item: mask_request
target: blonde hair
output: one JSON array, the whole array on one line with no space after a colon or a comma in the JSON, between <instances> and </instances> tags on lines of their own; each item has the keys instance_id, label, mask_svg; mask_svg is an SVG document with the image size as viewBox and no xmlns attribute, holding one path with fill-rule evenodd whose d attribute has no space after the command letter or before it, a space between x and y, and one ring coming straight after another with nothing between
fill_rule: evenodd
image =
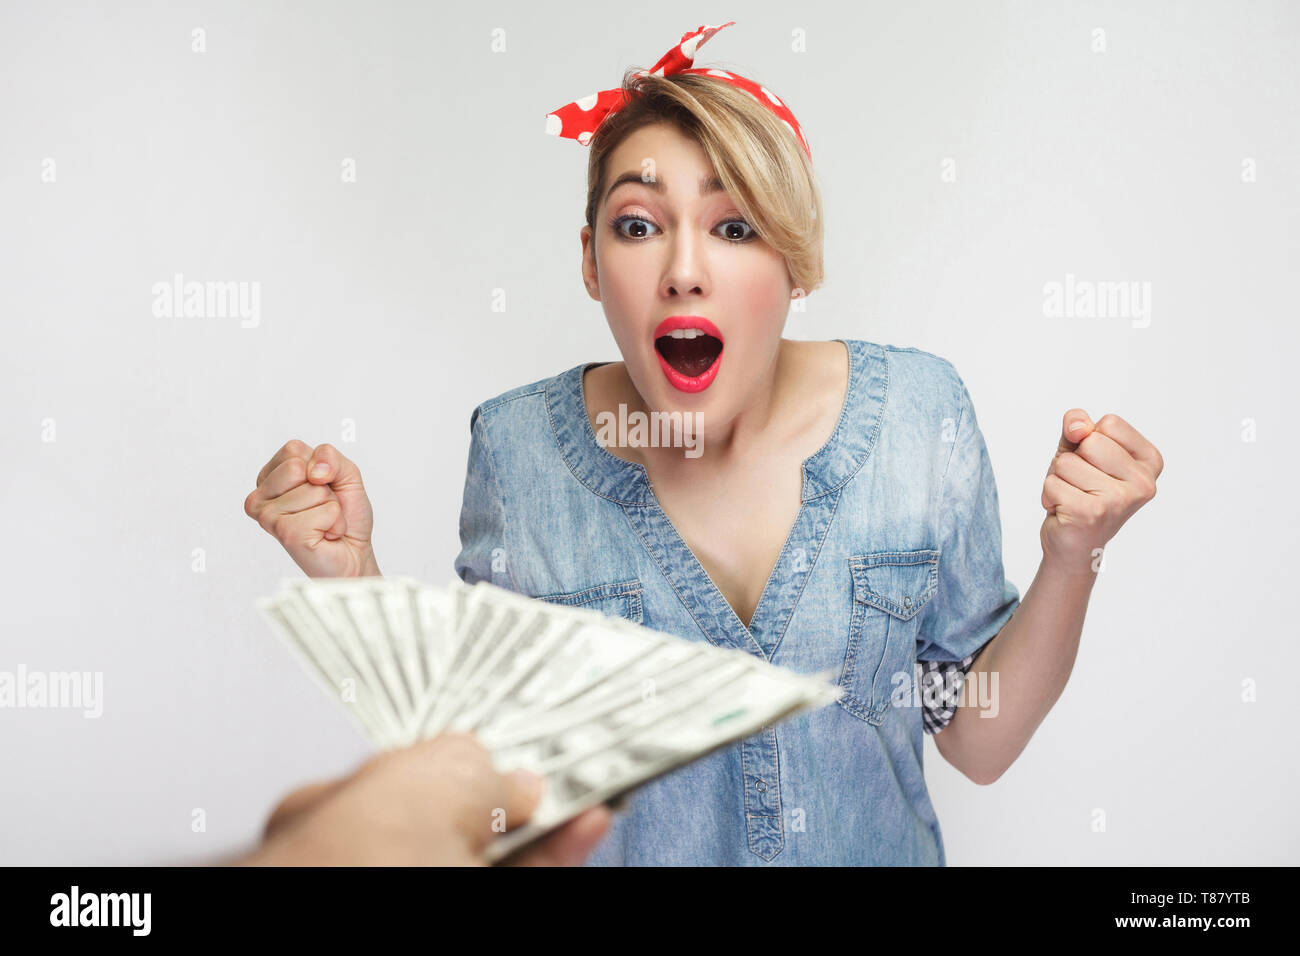
<instances>
[{"instance_id":1,"label":"blonde hair","mask_svg":"<svg viewBox=\"0 0 1300 956\"><path fill-rule=\"evenodd\" d=\"M805 296L823 283L823 224L820 192L810 161L799 140L781 119L742 89L708 74L642 75L629 68L621 86L627 101L601 123L590 142L586 222L595 231L599 201L606 186L608 157L633 131L658 123L669 122L700 144L722 183L748 223L769 246L784 256L795 287Z\"/></svg>"}]
</instances>

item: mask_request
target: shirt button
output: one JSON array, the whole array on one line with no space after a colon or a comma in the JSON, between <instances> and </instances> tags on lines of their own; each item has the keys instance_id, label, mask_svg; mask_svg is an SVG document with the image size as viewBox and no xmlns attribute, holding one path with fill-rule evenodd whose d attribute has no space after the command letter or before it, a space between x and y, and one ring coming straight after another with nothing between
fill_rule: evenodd
<instances>
[{"instance_id":1,"label":"shirt button","mask_svg":"<svg viewBox=\"0 0 1300 956\"><path fill-rule=\"evenodd\" d=\"M761 792L765 792L767 788L766 783L760 779L755 784L757 790Z\"/></svg>"},{"instance_id":2,"label":"shirt button","mask_svg":"<svg viewBox=\"0 0 1300 956\"><path fill-rule=\"evenodd\" d=\"M906 607L910 607L912 602L910 596L905 596L904 600L904 604Z\"/></svg>"}]
</instances>

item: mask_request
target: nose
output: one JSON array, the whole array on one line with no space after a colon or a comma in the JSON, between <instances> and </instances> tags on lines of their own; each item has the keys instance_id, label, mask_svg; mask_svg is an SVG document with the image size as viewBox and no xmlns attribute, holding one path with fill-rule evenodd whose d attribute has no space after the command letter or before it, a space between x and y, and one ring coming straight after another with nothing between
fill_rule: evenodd
<instances>
[{"instance_id":1,"label":"nose","mask_svg":"<svg viewBox=\"0 0 1300 956\"><path fill-rule=\"evenodd\" d=\"M691 234L689 230L678 230L670 242L669 260L664 276L661 290L667 298L689 294L706 295L709 290L707 266L704 260L704 249L700 238Z\"/></svg>"}]
</instances>

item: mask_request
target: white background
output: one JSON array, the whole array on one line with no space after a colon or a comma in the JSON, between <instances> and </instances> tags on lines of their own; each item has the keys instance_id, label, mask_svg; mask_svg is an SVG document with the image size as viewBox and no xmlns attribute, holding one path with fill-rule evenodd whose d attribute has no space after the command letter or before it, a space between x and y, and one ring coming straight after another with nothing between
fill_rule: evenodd
<instances>
[{"instance_id":1,"label":"white background","mask_svg":"<svg viewBox=\"0 0 1300 956\"><path fill-rule=\"evenodd\" d=\"M652 63L699 22L738 21L704 47L696 64L738 70L780 94L803 123L826 198L827 282L786 325L788 338L854 337L930 350L952 360L970 388L998 477L1008 577L1024 592L1039 565L1040 488L1068 408L1121 415L1157 444L1167 464L1157 495L1110 544L1068 688L1019 759L994 786L974 786L925 743L928 776L951 864L1297 864L1295 705L1298 630L1286 606L1295 563L1296 262L1300 260L1300 3L1012 3L650 5L565 4L562 15L527 4L306 3L4 4L0 16L0 510L3 546L0 669L103 671L103 717L67 710L0 710L0 863L81 864L201 861L250 845L274 803L293 786L353 769L369 749L343 712L298 667L253 606L299 568L241 508L260 468L287 439L335 443L360 465L376 511L375 549L383 572L443 583L451 577L472 407L497 393L586 362L619 359L599 305L586 296L578 272L587 152L575 142L544 136L544 113ZM1042 287L1066 277L1151 283L1151 321L1045 317ZM261 319L155 317L152 286L179 273L192 280L260 283ZM206 30L206 53L191 52L193 29ZM358 182L340 182L350 156Z\"/></svg>"}]
</instances>

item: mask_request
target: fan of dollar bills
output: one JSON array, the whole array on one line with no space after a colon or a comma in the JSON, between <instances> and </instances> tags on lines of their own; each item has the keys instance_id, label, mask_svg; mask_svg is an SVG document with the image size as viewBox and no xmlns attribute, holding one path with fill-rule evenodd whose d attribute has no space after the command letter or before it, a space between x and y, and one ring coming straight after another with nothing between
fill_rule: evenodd
<instances>
[{"instance_id":1,"label":"fan of dollar bills","mask_svg":"<svg viewBox=\"0 0 1300 956\"><path fill-rule=\"evenodd\" d=\"M496 861L595 804L621 797L634 787L800 711L833 703L843 692L824 675L799 675L741 651L687 640L597 612L529 598L482 581L470 586L456 579L440 588L407 578L285 579L276 595L258 599L257 606L334 699L339 699L378 749L402 747L446 731L474 732L502 773L523 767L546 778L542 801L527 824L510 830L489 845L488 861Z\"/></svg>"}]
</instances>

